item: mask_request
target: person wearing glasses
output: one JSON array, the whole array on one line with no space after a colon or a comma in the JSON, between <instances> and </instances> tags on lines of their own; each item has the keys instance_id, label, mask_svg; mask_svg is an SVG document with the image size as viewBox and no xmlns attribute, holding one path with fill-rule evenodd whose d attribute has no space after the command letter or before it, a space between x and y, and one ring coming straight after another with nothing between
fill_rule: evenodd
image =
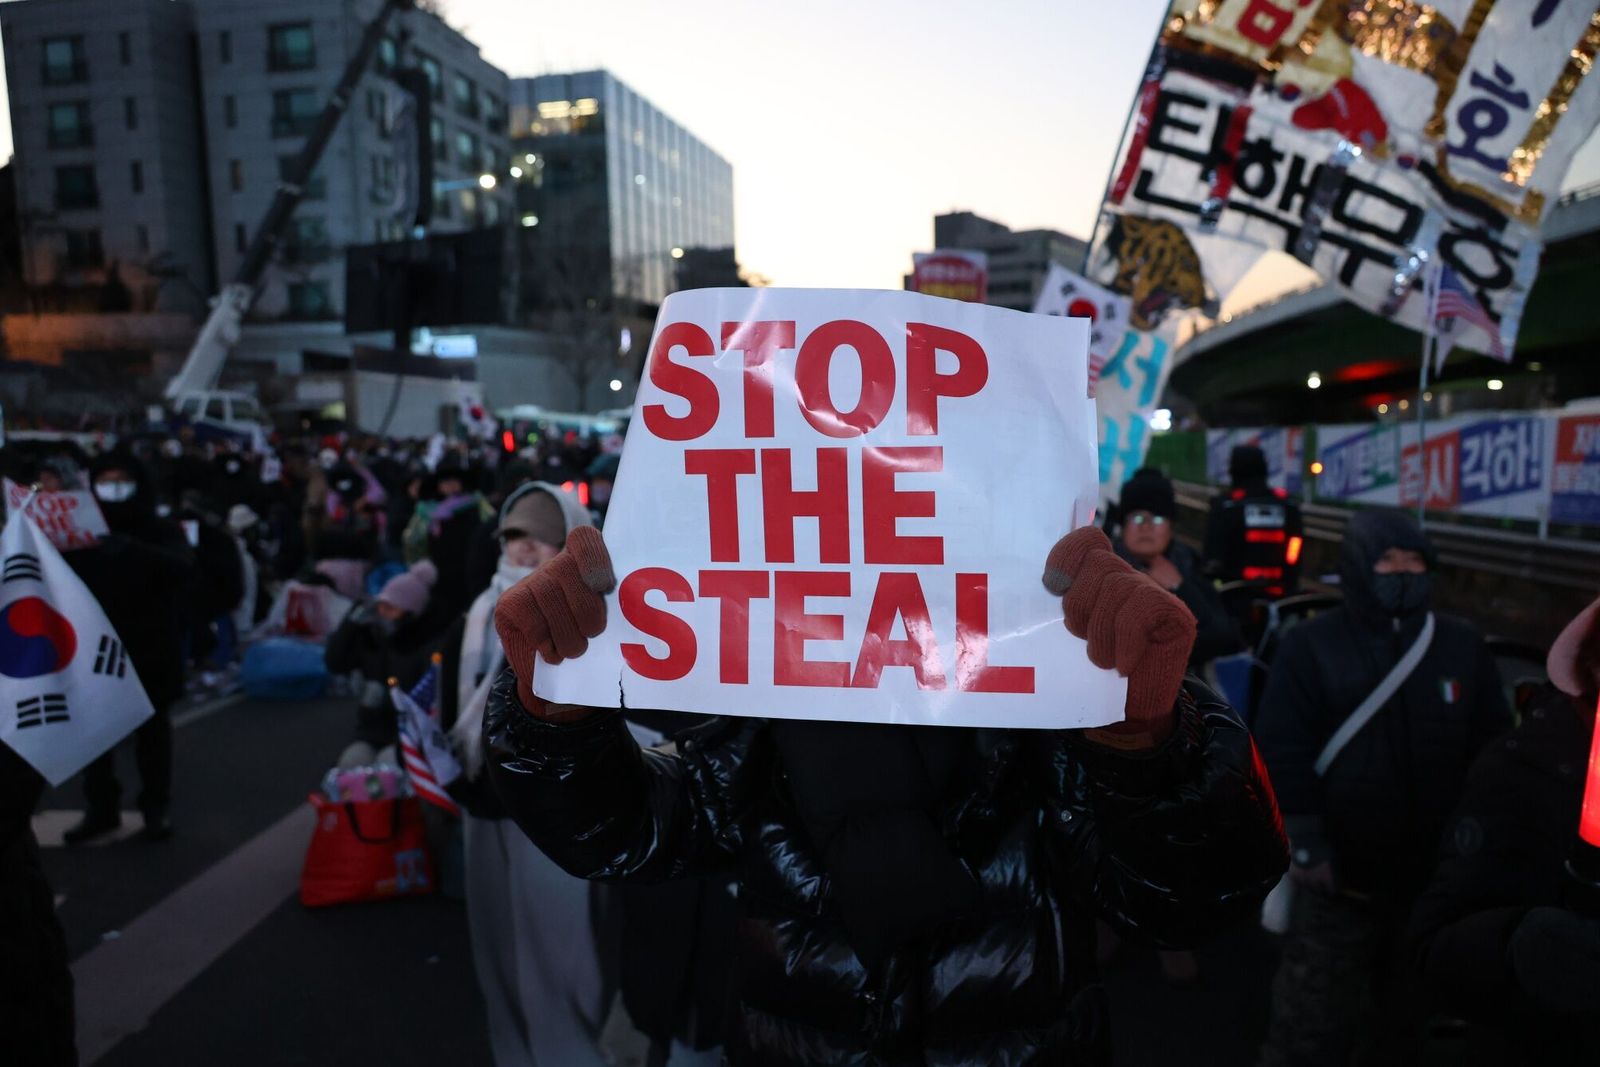
<instances>
[{"instance_id":1,"label":"person wearing glasses","mask_svg":"<svg viewBox=\"0 0 1600 1067\"><path fill-rule=\"evenodd\" d=\"M1197 634L1190 660L1190 668L1197 671L1212 659L1240 650L1244 646L1238 630L1211 581L1204 576L1199 558L1188 546L1175 540L1176 498L1172 482L1158 470L1141 467L1123 486L1119 500L1120 529L1114 545L1120 556L1179 598L1196 618Z\"/></svg>"}]
</instances>

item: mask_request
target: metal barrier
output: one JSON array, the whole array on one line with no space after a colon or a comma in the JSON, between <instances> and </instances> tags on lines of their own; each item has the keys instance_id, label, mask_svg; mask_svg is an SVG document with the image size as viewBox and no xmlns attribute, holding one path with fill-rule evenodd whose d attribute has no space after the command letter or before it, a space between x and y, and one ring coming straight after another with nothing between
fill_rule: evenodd
<instances>
[{"instance_id":1,"label":"metal barrier","mask_svg":"<svg viewBox=\"0 0 1600 1067\"><path fill-rule=\"evenodd\" d=\"M1439 552L1441 563L1449 566L1571 590L1585 590L1591 596L1600 589L1600 543L1567 539L1541 539L1531 535L1438 522L1428 523L1427 532ZM1301 507L1307 537L1335 545L1342 542L1344 530L1353 510L1304 502ZM1176 482L1177 500L1181 508L1206 513L1216 489L1194 483Z\"/></svg>"}]
</instances>

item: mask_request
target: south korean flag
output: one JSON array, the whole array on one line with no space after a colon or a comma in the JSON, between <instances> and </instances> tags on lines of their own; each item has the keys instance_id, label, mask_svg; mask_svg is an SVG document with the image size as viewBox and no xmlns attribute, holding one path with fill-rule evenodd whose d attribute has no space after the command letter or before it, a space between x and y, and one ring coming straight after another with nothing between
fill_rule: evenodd
<instances>
[{"instance_id":1,"label":"south korean flag","mask_svg":"<svg viewBox=\"0 0 1600 1067\"><path fill-rule=\"evenodd\" d=\"M155 713L124 646L95 598L22 508L14 508L0 538L0 742L12 748L54 786L59 786Z\"/></svg>"}]
</instances>

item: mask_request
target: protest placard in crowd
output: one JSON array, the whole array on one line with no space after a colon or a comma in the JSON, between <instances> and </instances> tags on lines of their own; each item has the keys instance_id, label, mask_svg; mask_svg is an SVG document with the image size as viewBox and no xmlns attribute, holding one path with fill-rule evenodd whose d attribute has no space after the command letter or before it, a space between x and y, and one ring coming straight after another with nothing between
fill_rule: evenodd
<instances>
[{"instance_id":1,"label":"protest placard in crowd","mask_svg":"<svg viewBox=\"0 0 1600 1067\"><path fill-rule=\"evenodd\" d=\"M900 292L728 289L677 293L662 306L605 530L620 586L608 599L608 629L581 658L536 670L535 691L551 701L712 713L870 722L1028 727L1091 727L1121 718L1126 683L1089 663L1083 644L1064 629L1060 601L1040 584L1044 558L1057 538L1092 519L1097 493L1095 406L1086 396L1088 323Z\"/></svg>"},{"instance_id":2,"label":"protest placard in crowd","mask_svg":"<svg viewBox=\"0 0 1600 1067\"><path fill-rule=\"evenodd\" d=\"M110 531L92 493L86 490L54 491L34 491L5 478L4 483L8 512L26 505L27 513L59 550L66 551L91 545Z\"/></svg>"}]
</instances>

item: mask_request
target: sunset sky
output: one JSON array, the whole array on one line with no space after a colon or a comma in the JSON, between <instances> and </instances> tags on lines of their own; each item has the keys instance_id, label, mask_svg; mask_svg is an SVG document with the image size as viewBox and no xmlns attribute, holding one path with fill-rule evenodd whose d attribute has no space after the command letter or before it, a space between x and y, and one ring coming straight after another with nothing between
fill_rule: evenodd
<instances>
[{"instance_id":1,"label":"sunset sky","mask_svg":"<svg viewBox=\"0 0 1600 1067\"><path fill-rule=\"evenodd\" d=\"M1016 228L1047 227L1088 235L1132 97L1167 0L993 0L989 3L815 0L802 5L711 0L592 0L563 4L523 0L445 0L446 17L512 77L605 66L729 160L734 168L737 246L742 265L782 285L899 288L912 251L930 246L934 213L970 209ZM1248 297L1305 278L1292 261L1259 267L1239 296ZM1600 148L1591 141L1568 178L1572 184L1600 177ZM10 133L6 115L0 150L9 153Z\"/></svg>"}]
</instances>

